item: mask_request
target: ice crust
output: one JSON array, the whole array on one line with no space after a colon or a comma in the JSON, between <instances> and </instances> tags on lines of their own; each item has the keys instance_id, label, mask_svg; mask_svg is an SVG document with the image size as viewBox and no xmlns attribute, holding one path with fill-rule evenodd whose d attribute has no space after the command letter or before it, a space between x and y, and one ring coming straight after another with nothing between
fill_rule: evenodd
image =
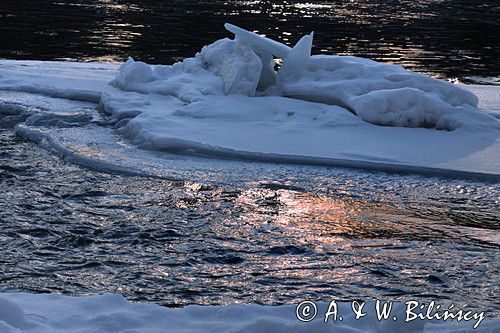
<instances>
[{"instance_id":1,"label":"ice crust","mask_svg":"<svg viewBox=\"0 0 500 333\"><path fill-rule=\"evenodd\" d=\"M313 34L306 35L292 48L232 25L225 25L235 35L234 39L225 38L205 47L192 58L188 58L171 66L151 65L130 59L122 65L16 61L0 61L0 96L9 92L34 94L99 103L99 108L118 133L139 147L170 152L281 162L291 162L375 168L385 170L405 170L446 174L500 176L500 134L498 88L460 86L407 71L399 66L380 63L366 59L346 56L311 55ZM47 137L42 127L61 127L88 126L89 120L83 115L67 116L33 116L37 113L51 112L50 108L40 108L36 103L25 105L0 100L0 112L12 120L34 117L16 128L19 134L32 138L38 133ZM283 61L278 72L273 67L276 56ZM480 96L482 104L478 107L478 99L471 89Z\"/></svg>"}]
</instances>

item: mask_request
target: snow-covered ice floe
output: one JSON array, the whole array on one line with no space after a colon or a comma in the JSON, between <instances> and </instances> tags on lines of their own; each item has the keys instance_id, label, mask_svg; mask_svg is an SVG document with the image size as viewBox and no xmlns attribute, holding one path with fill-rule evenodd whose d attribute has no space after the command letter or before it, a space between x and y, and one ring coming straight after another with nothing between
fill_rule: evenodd
<instances>
[{"instance_id":1,"label":"snow-covered ice floe","mask_svg":"<svg viewBox=\"0 0 500 333\"><path fill-rule=\"evenodd\" d=\"M226 28L234 35L234 39L223 39L205 47L193 57L170 66L150 65L130 59L118 68L115 64L0 61L0 98L10 92L99 103L100 115L93 115L93 121L82 122L86 131L102 132L102 123L112 124L115 132L137 147L168 152L255 160L357 167L398 171L402 170L463 176L476 176L500 179L500 154L499 87L456 85L405 70L399 66L348 56L311 55L313 33L305 36L292 48L227 23ZM56 120L62 114L36 105L32 100L24 104L7 97L0 100L0 115L31 117L35 113L55 113L16 125L17 132L25 137L59 146L59 152L81 143L67 144L71 129L61 130L54 127L76 127L76 122L66 113L80 110L64 110L66 119ZM275 70L275 58L283 60L279 70Z\"/></svg>"},{"instance_id":2,"label":"snow-covered ice floe","mask_svg":"<svg viewBox=\"0 0 500 333\"><path fill-rule=\"evenodd\" d=\"M187 306L183 308L167 308L152 304L131 303L120 295L107 294L99 296L79 297L71 297L52 294L0 293L0 331L4 333L25 332L154 332L205 332L209 333L240 332L278 333L313 332L317 333L328 332L416 332L496 332L500 326L499 320L486 317L480 321L479 318L459 321L451 319L446 321L414 319L406 323L405 303L393 303L390 319L378 321L376 315L374 301L369 302L364 306L365 316L356 321L350 303L339 303L337 309L338 319L342 316L342 320L333 321L334 316L330 314L328 323L323 322L329 306L326 302L319 304L316 318L309 322L301 322L296 318L296 305L272 306L234 304L226 306ZM477 329L472 328L478 323Z\"/></svg>"}]
</instances>

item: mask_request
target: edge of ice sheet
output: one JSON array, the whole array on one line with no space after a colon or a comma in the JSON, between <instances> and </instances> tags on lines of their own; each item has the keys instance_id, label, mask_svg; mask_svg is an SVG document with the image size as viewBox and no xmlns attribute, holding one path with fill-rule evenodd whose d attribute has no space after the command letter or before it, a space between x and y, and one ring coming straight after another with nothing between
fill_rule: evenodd
<instances>
[{"instance_id":1,"label":"edge of ice sheet","mask_svg":"<svg viewBox=\"0 0 500 333\"><path fill-rule=\"evenodd\" d=\"M193 142L187 142L182 143L176 140L177 146L194 147L202 147L206 153L205 157L223 159L236 159L251 162L278 163L315 165L319 166L352 168L364 170L394 173L416 173L431 176L441 176L453 178L464 178L499 182L500 178L499 174L475 172L441 168L423 167L390 163L374 162L360 160L344 159L322 158L262 153L251 153L216 147L211 147ZM19 124L14 127L17 134L26 139L32 141L49 150L68 161L96 171L136 176L159 177L163 179L176 180L171 176L145 171L141 165L134 169L128 164L123 164L118 161L112 161L100 160L100 156L86 156L56 141L48 134L37 128L31 128L23 124ZM204 156L197 152L196 156ZM86 145L85 141L79 144Z\"/></svg>"},{"instance_id":2,"label":"edge of ice sheet","mask_svg":"<svg viewBox=\"0 0 500 333\"><path fill-rule=\"evenodd\" d=\"M431 176L435 175L453 178L468 178L483 180L500 181L500 174L484 172L424 166L407 165L395 163L386 163L363 160L332 158L313 157L297 155L288 155L272 153L249 152L217 147L190 141L173 139L177 146L174 151L179 149L179 147L184 147L187 151L191 148L196 149L195 156L204 156L209 158L236 159L253 162L275 163L300 164L333 167L355 168L356 169L394 173L414 173Z\"/></svg>"},{"instance_id":3,"label":"edge of ice sheet","mask_svg":"<svg viewBox=\"0 0 500 333\"><path fill-rule=\"evenodd\" d=\"M23 124L17 124L15 127L15 132L23 138L34 142L38 144L42 147L52 151L52 152L68 161L87 168L101 172L112 173L134 176L140 176L155 177L155 175L139 170L117 164L107 162L94 158L87 157L66 147L55 142L49 135L38 129L33 129Z\"/></svg>"},{"instance_id":4,"label":"edge of ice sheet","mask_svg":"<svg viewBox=\"0 0 500 333\"><path fill-rule=\"evenodd\" d=\"M500 180L500 171L494 163L495 149L498 144L498 129L484 127L480 133L468 128L458 129L452 132L427 129L410 129L398 127L383 127L366 123L341 108L280 97L249 97L245 96L207 97L202 101L183 106L169 103L161 96L150 95L143 113L118 125L118 132L137 146L147 149L187 154L193 154L224 158L233 158L269 162L279 162L348 167L388 171L408 171L429 174L437 174L458 177L471 177ZM131 113L137 106L126 103L118 106L119 111L116 115ZM117 106L110 103L111 110Z\"/></svg>"},{"instance_id":5,"label":"edge of ice sheet","mask_svg":"<svg viewBox=\"0 0 500 333\"><path fill-rule=\"evenodd\" d=\"M267 306L252 304L234 304L223 306L206 306L192 305L181 308L167 308L153 304L128 302L122 295L106 294L98 296L73 297L54 294L0 293L0 329L3 333L32 332L42 333L47 332L162 332L166 330L174 332L205 332L224 333L229 332L296 333L315 332L319 333L336 332L420 332L444 332L471 331L477 320L465 321L431 321L418 319L405 323L405 304L400 302L394 302L390 319L378 321L373 300L367 303L364 310L368 315L356 321L350 303L338 303L338 312L342 319L334 322L331 315L329 323L324 323L324 316L328 308L328 303L319 303L317 317L309 322L302 322L297 319L295 305ZM486 317L473 332L492 332L500 328L500 320ZM392 319L395 314L397 321Z\"/></svg>"},{"instance_id":6,"label":"edge of ice sheet","mask_svg":"<svg viewBox=\"0 0 500 333\"><path fill-rule=\"evenodd\" d=\"M51 97L85 101L97 103L101 98L102 91L116 74L116 70L119 66L118 64L106 63L90 63L47 61L25 60L8 60L0 59L0 90L12 91L46 95Z\"/></svg>"}]
</instances>

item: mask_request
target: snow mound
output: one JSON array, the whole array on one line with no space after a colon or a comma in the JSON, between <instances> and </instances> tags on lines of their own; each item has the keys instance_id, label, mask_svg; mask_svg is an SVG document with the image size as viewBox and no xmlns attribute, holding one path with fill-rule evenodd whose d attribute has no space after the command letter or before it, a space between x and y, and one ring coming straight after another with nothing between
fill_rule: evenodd
<instances>
[{"instance_id":1,"label":"snow mound","mask_svg":"<svg viewBox=\"0 0 500 333\"><path fill-rule=\"evenodd\" d=\"M315 332L319 333L334 332L445 332L472 331L475 321L470 322L415 320L405 324L404 303L394 303L393 313L399 318L396 322L392 319L377 321L374 311L359 320L355 319L349 303L339 303L338 312L344 319L325 323L320 315L310 322L301 322L296 318L294 305L276 306L263 306L254 304L242 305L235 304L224 306L189 306L179 309L166 308L151 304L130 303L120 295L107 294L99 296L81 297L72 297L50 294L0 293L0 329L3 333L34 332L40 333L49 332L163 332L214 332L218 333L231 332L249 332L296 333ZM493 332L499 328L499 321L485 318L473 332ZM319 304L318 313L326 313L328 304ZM365 306L366 311L374 307L372 301Z\"/></svg>"},{"instance_id":2,"label":"snow mound","mask_svg":"<svg viewBox=\"0 0 500 333\"><path fill-rule=\"evenodd\" d=\"M292 48L227 23L226 28L235 34L235 40L223 39L203 48L194 58L189 58L172 66L152 66L130 59L120 67L118 76L110 83L116 88L147 94L153 93L175 97L186 103L196 102L210 95L224 96L238 94L254 97L257 91L259 96L274 95L344 107L367 122L377 125L434 128L444 130L453 130L465 126L488 123L497 125L477 108L478 99L474 94L455 85L404 70L402 67L355 57L318 55L311 56L313 33L305 36ZM277 74L272 67L272 57L282 57L283 64Z\"/></svg>"},{"instance_id":3,"label":"snow mound","mask_svg":"<svg viewBox=\"0 0 500 333\"><path fill-rule=\"evenodd\" d=\"M469 124L454 116L458 113L468 115L467 120L473 120L483 116L477 108L478 99L474 94L450 83L407 71L400 66L380 63L366 59L346 56L329 56L320 55L310 57L300 66L294 66L302 70L290 75L277 75L280 79L278 83L284 96L343 106L356 114L366 121L374 124L383 125L409 127L421 127L453 130Z\"/></svg>"},{"instance_id":4,"label":"snow mound","mask_svg":"<svg viewBox=\"0 0 500 333\"><path fill-rule=\"evenodd\" d=\"M482 118L477 107L478 99L474 94L449 83L407 71L399 66L380 63L362 58L342 56L311 55L313 33L305 36L291 49L279 43L231 25L226 25L226 29L234 33L237 39L247 44L258 54L272 55L283 59L283 64L277 74L276 87L268 87L271 92L294 98L344 107L359 116L364 120L373 124L408 127L422 127L452 130L468 124L454 117L455 113L467 114L469 119Z\"/></svg>"},{"instance_id":5,"label":"snow mound","mask_svg":"<svg viewBox=\"0 0 500 333\"><path fill-rule=\"evenodd\" d=\"M152 68L145 63L141 62L136 62L130 57L127 62L126 62L120 67L119 72L115 79L111 81L111 84L120 89L127 91L138 89L140 85L149 82L154 81L155 79Z\"/></svg>"},{"instance_id":6,"label":"snow mound","mask_svg":"<svg viewBox=\"0 0 500 333\"><path fill-rule=\"evenodd\" d=\"M119 72L115 79L111 81L111 85L125 91L134 91L145 94L150 93L155 93L163 95L172 95L188 103L198 100L207 95L241 94L254 97L262 69L262 63L258 56L247 46L235 40L223 39L203 48L194 58L189 58L172 66L150 66L142 62L136 62L131 58L119 68Z\"/></svg>"}]
</instances>

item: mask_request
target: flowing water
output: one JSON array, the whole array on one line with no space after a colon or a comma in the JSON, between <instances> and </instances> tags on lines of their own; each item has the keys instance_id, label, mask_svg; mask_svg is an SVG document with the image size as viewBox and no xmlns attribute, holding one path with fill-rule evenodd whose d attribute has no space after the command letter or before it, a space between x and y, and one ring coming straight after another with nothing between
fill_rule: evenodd
<instances>
[{"instance_id":1,"label":"flowing water","mask_svg":"<svg viewBox=\"0 0 500 333\"><path fill-rule=\"evenodd\" d=\"M204 161L206 182L186 171L187 182L99 173L70 164L29 142L21 141L8 128L1 131L0 174L0 249L0 287L5 290L83 294L102 292L119 292L134 300L151 301L166 305L197 304L222 304L235 301L274 304L295 302L308 298L322 300L374 297L449 301L495 312L499 310L497 301L499 272L498 185L489 183L310 166L292 166L234 161ZM219 164L218 168L211 168L210 163Z\"/></svg>"},{"instance_id":2,"label":"flowing water","mask_svg":"<svg viewBox=\"0 0 500 333\"><path fill-rule=\"evenodd\" d=\"M434 300L457 303L496 314L500 312L498 300L500 271L499 183L315 166L288 165L165 155L165 172L175 174L175 181L166 177L129 176L94 171L77 165L15 135L11 126L21 119L3 118L0 125L0 290L71 293L77 295L119 291L130 299L174 306L189 304L224 304L232 302L293 303L306 299L327 300L333 298L345 300L370 298ZM0 7L0 56L10 58L98 60L122 60L129 54L150 62L168 63L192 53L206 43L225 35L221 28L224 21L236 23L292 44L300 33L316 30L316 51L359 55L402 64L411 69L447 78L492 80L497 74L495 48L495 2L453 1L365 1L308 3L293 1L85 1L75 2L55 1L35 6L28 1L3 1ZM96 106L88 103L81 107L91 109Z\"/></svg>"}]
</instances>

